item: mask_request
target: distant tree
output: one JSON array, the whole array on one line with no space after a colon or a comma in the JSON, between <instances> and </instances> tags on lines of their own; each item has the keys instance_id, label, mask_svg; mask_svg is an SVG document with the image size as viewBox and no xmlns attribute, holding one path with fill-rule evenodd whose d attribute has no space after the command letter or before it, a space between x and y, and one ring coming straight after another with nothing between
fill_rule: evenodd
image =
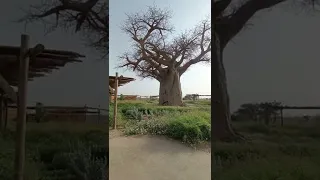
<instances>
[{"instance_id":1,"label":"distant tree","mask_svg":"<svg viewBox=\"0 0 320 180\"><path fill-rule=\"evenodd\" d=\"M269 125L271 120L274 124L279 113L279 107L283 104L280 102L274 101L272 102L266 102L261 104L263 105L260 105L263 112L265 113L265 117L264 121L266 125ZM264 108L263 110L262 108L263 106Z\"/></svg>"},{"instance_id":2,"label":"distant tree","mask_svg":"<svg viewBox=\"0 0 320 180\"><path fill-rule=\"evenodd\" d=\"M272 115L276 112L274 112L274 108L272 107L272 103L268 102L263 102L265 103L260 103L260 113L262 118L263 116L264 122L267 125L269 125Z\"/></svg>"},{"instance_id":3,"label":"distant tree","mask_svg":"<svg viewBox=\"0 0 320 180\"><path fill-rule=\"evenodd\" d=\"M124 100L124 95L122 94L120 94L120 96L119 100Z\"/></svg>"},{"instance_id":4,"label":"distant tree","mask_svg":"<svg viewBox=\"0 0 320 180\"><path fill-rule=\"evenodd\" d=\"M242 1L230 0L214 0L212 5L213 33L213 54L211 62L212 66L212 93L214 94L212 106L212 130L215 138L223 140L226 139L231 139L238 138L232 127L230 121L231 116L230 112L229 97L227 87L226 73L223 62L223 52L228 43L244 28L247 23L257 12L277 5L284 2L289 2L289 0L246 0ZM306 7L319 7L319 1L315 0L292 0L300 5L299 7L305 6Z\"/></svg>"},{"instance_id":5,"label":"distant tree","mask_svg":"<svg viewBox=\"0 0 320 180\"><path fill-rule=\"evenodd\" d=\"M171 37L173 29L169 22L171 15L169 11L160 9L155 7L149 7L147 11L143 13L129 14L122 28L124 32L130 36L133 42L131 52L126 52L120 57L121 61L119 67L125 67L136 72L141 78L150 78L158 80L160 83L159 98L159 104L164 105L177 106L182 105L182 96L180 78L192 65L202 62L210 62L211 42L211 24L209 20L202 21L199 25L192 29L175 37Z\"/></svg>"},{"instance_id":6,"label":"distant tree","mask_svg":"<svg viewBox=\"0 0 320 180\"><path fill-rule=\"evenodd\" d=\"M86 45L95 49L101 52L104 58L108 54L109 46L109 15L108 0L42 0L39 4L35 5L31 5L29 9L25 12L25 16L18 20L18 22L30 23L36 21L40 21L44 23L45 29L48 33L60 28L67 30L73 29L76 33L80 32Z\"/></svg>"},{"instance_id":7,"label":"distant tree","mask_svg":"<svg viewBox=\"0 0 320 180\"><path fill-rule=\"evenodd\" d=\"M278 114L278 109L277 107L281 106L281 103L279 102L274 101L272 102L252 103L248 103L242 104L238 110L233 114L235 120L240 120L238 119L245 120L252 120L256 122L263 120L266 125L269 125L271 120L274 123Z\"/></svg>"},{"instance_id":8,"label":"distant tree","mask_svg":"<svg viewBox=\"0 0 320 180\"><path fill-rule=\"evenodd\" d=\"M246 104L242 104L238 110L236 111L234 115L238 118L242 119L244 118L248 120L258 121L258 117L260 108L258 103L244 103Z\"/></svg>"}]
</instances>

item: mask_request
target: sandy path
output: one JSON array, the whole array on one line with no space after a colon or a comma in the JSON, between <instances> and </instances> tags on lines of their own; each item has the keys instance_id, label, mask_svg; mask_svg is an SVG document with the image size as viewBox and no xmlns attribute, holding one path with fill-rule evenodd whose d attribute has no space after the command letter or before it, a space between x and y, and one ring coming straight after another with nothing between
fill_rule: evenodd
<instances>
[{"instance_id":1,"label":"sandy path","mask_svg":"<svg viewBox=\"0 0 320 180\"><path fill-rule=\"evenodd\" d=\"M147 136L131 137L117 136L119 137L111 136L109 142L110 159L109 174L110 180L186 180L210 180L210 174L211 170L210 161L210 153L194 150L178 142L161 137L153 137Z\"/></svg>"}]
</instances>

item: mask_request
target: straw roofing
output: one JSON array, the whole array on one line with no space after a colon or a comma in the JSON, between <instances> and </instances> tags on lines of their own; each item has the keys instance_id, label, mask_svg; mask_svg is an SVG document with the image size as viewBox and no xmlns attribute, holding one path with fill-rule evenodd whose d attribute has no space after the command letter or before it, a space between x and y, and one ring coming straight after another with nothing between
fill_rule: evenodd
<instances>
[{"instance_id":1,"label":"straw roofing","mask_svg":"<svg viewBox=\"0 0 320 180\"><path fill-rule=\"evenodd\" d=\"M30 59L29 72L29 81L31 81L35 78L45 76L51 73L53 69L58 69L65 66L67 63L82 62L80 58L86 57L75 52L67 51L53 50L45 49L42 53L38 54L34 59ZM6 46L0 46L0 72L1 74L11 86L17 86L18 82L19 62L20 47Z\"/></svg>"}]
</instances>

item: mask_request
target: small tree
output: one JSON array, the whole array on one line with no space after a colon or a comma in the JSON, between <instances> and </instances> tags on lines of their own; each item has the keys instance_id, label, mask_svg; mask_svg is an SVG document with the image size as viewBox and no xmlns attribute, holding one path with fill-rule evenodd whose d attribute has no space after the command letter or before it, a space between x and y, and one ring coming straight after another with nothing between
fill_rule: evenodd
<instances>
[{"instance_id":1,"label":"small tree","mask_svg":"<svg viewBox=\"0 0 320 180\"><path fill-rule=\"evenodd\" d=\"M124 100L124 95L122 94L120 94L120 96L119 100Z\"/></svg>"},{"instance_id":2,"label":"small tree","mask_svg":"<svg viewBox=\"0 0 320 180\"><path fill-rule=\"evenodd\" d=\"M128 15L126 20L122 28L124 32L130 36L133 41L132 51L124 53L120 58L121 60L119 67L126 67L136 72L141 78L152 78L158 80L160 83L159 98L159 105L182 105L182 96L180 78L192 65L201 62L210 62L211 40L211 26L210 21L204 21L190 31L183 33L176 37L171 37L173 30L172 26L169 23L171 16L169 11L159 9L155 7L149 7L147 11L142 14L138 13Z\"/></svg>"},{"instance_id":3,"label":"small tree","mask_svg":"<svg viewBox=\"0 0 320 180\"><path fill-rule=\"evenodd\" d=\"M259 109L260 108L258 103L244 103L246 104L242 104L240 107L234 114L236 117L237 118L243 119L244 118L249 118L246 120L249 120L258 121Z\"/></svg>"}]
</instances>

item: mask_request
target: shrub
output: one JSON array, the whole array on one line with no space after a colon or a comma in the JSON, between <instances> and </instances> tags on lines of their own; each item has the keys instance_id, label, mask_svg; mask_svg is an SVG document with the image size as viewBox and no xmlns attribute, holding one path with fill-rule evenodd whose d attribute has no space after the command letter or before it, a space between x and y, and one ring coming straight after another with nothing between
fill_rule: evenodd
<instances>
[{"instance_id":1,"label":"shrub","mask_svg":"<svg viewBox=\"0 0 320 180\"><path fill-rule=\"evenodd\" d=\"M72 129L62 128L65 130L63 131L56 128L43 128L44 124L36 128L33 125L35 124L29 124L27 131L26 142L26 171L25 180L76 180L87 179L103 179L108 166L108 156L107 145L105 144L108 137L105 131L91 130L87 127L86 131L76 132ZM1 146L0 151L0 180L12 179L13 172L14 152L14 131L7 130L5 138L0 137L0 142ZM90 167L82 171L83 168L88 166ZM62 126L60 122L57 126ZM81 139L81 143L77 142ZM79 176L79 171L81 172Z\"/></svg>"},{"instance_id":2,"label":"shrub","mask_svg":"<svg viewBox=\"0 0 320 180\"><path fill-rule=\"evenodd\" d=\"M107 156L108 152L106 147L96 146L89 146L84 143L78 142L78 143L70 145L68 151L64 151L58 152L53 156L51 163L48 163L47 168L46 176L50 176L51 179L66 179L67 176L69 180L97 180L95 179L103 180L107 180L108 157Z\"/></svg>"},{"instance_id":3,"label":"shrub","mask_svg":"<svg viewBox=\"0 0 320 180\"><path fill-rule=\"evenodd\" d=\"M207 119L202 118L204 117L199 116L196 114L186 114L184 115L175 117L174 119L169 121L168 128L167 132L170 137L177 139L181 139L188 142L192 143L196 143L200 141L209 140L211 139L211 126Z\"/></svg>"},{"instance_id":4,"label":"shrub","mask_svg":"<svg viewBox=\"0 0 320 180\"><path fill-rule=\"evenodd\" d=\"M124 100L124 95L122 94L120 94L120 96L119 100Z\"/></svg>"},{"instance_id":5,"label":"shrub","mask_svg":"<svg viewBox=\"0 0 320 180\"><path fill-rule=\"evenodd\" d=\"M197 143L200 141L207 141L211 139L211 130L210 119L210 115L204 112L195 112L193 113L172 113L165 116L160 117L156 117L150 120L128 123L125 130L125 134L129 135L140 134L166 135L172 138L184 141L192 144Z\"/></svg>"},{"instance_id":6,"label":"shrub","mask_svg":"<svg viewBox=\"0 0 320 180\"><path fill-rule=\"evenodd\" d=\"M5 152L0 152L0 179L12 179L13 172L13 160L14 156L13 153Z\"/></svg>"},{"instance_id":7,"label":"shrub","mask_svg":"<svg viewBox=\"0 0 320 180\"><path fill-rule=\"evenodd\" d=\"M125 134L128 135L144 134L161 135L166 135L167 133L168 125L166 121L161 120L157 120L153 119L154 120L142 121L141 121L135 124L127 124L127 126L125 130Z\"/></svg>"},{"instance_id":8,"label":"shrub","mask_svg":"<svg viewBox=\"0 0 320 180\"><path fill-rule=\"evenodd\" d=\"M138 120L138 121L142 120L142 115L144 114L140 111L139 110L139 109L134 107L131 109L127 109L124 111L123 111L126 118L134 120Z\"/></svg>"}]
</instances>

